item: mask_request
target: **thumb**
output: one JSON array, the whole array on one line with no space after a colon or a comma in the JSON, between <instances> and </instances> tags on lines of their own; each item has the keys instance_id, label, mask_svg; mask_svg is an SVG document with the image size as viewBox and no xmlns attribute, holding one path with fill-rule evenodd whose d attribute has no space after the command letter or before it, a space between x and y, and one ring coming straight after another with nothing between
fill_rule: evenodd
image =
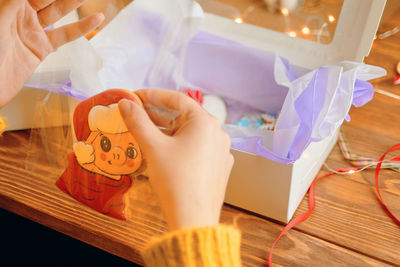
<instances>
[{"instance_id":1,"label":"thumb","mask_svg":"<svg viewBox=\"0 0 400 267\"><path fill-rule=\"evenodd\" d=\"M157 127L152 121L149 117L145 110L138 104L132 101L126 99L122 99L118 104L119 109L121 116L124 121L126 126L129 131L138 142L141 149L145 150L152 146L156 146L166 137Z\"/></svg>"}]
</instances>

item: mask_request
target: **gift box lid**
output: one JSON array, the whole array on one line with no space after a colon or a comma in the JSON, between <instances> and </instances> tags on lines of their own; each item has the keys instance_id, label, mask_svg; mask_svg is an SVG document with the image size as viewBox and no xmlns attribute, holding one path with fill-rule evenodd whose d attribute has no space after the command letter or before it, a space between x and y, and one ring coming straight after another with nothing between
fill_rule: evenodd
<instances>
[{"instance_id":1,"label":"gift box lid","mask_svg":"<svg viewBox=\"0 0 400 267\"><path fill-rule=\"evenodd\" d=\"M351 61L362 62L364 58L369 54L387 0L344 0L339 17L338 16L335 32L332 40L329 44L325 44L299 38L294 38L285 33L272 30L245 23L238 23L231 19L209 13L205 13L205 18L202 23L201 30L235 41L239 42L264 51L273 52L289 60L294 65L310 69L325 65L332 64L342 61ZM50 55L43 64L40 65L36 72L37 73L47 72L50 67L52 71L60 69L66 70L69 66L67 52L63 49L59 49L59 51ZM76 12L73 12L56 24L59 26L78 20ZM153 7L149 10L157 11L157 7Z\"/></svg>"},{"instance_id":2,"label":"gift box lid","mask_svg":"<svg viewBox=\"0 0 400 267\"><path fill-rule=\"evenodd\" d=\"M304 39L291 37L287 34L244 23L238 23L231 19L207 13L202 26L202 30L232 40L237 41L264 51L273 52L282 57L289 59L292 64L309 69L312 69L323 65L334 64L341 61L351 61L362 62L364 57L368 56L385 6L386 0L344 0L333 39L329 44L324 44Z\"/></svg>"}]
</instances>

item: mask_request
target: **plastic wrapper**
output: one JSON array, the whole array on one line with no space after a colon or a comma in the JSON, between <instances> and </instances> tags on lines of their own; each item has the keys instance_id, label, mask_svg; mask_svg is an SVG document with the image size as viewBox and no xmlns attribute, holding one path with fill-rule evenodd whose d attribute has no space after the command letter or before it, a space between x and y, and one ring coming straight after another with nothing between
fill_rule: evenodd
<instances>
[{"instance_id":1,"label":"plastic wrapper","mask_svg":"<svg viewBox=\"0 0 400 267\"><path fill-rule=\"evenodd\" d=\"M125 207L127 204L124 195L131 187L132 181L130 176L140 172L143 160L139 145L127 129L120 115L118 108L118 101L124 98L134 101L142 105L140 99L132 92L121 90L109 90L82 101L75 109L73 119L73 127L76 141L73 146L73 152L68 157L68 165L65 171L57 181L57 187L78 201L97 211L112 217L123 220L127 219Z\"/></svg>"},{"instance_id":2,"label":"plastic wrapper","mask_svg":"<svg viewBox=\"0 0 400 267\"><path fill-rule=\"evenodd\" d=\"M66 54L68 58L62 70L47 77L43 75L34 75L28 83L30 87L44 89L53 93L67 95L82 101L111 88L123 88L132 92L144 88L160 88L172 90L197 89L206 94L216 95L224 99L228 113L223 129L231 136L232 148L283 163L291 163L297 160L310 142L317 142L335 133L346 118L352 104L359 107L371 100L373 96L373 89L367 80L379 77L385 74L383 69L365 64L352 62L340 62L334 65L322 66L313 70L306 70L290 64L290 59L281 58L272 53L260 51L244 45L200 30L203 13L199 5L195 1L181 0L136 0L119 13L116 18L90 40L82 38L59 50L59 58ZM255 113L279 114L273 131L234 125L244 114ZM88 142L87 137L77 138L76 142ZM116 203L104 200L109 206ZM84 122L82 127L91 128ZM86 119L87 112L81 116ZM99 103L106 106L111 103Z\"/></svg>"}]
</instances>

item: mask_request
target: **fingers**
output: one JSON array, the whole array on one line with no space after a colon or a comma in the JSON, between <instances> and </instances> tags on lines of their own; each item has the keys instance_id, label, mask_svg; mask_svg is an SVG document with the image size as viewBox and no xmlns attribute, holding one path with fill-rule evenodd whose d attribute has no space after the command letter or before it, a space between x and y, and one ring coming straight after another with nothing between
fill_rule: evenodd
<instances>
[{"instance_id":1,"label":"fingers","mask_svg":"<svg viewBox=\"0 0 400 267\"><path fill-rule=\"evenodd\" d=\"M104 19L104 14L95 14L95 15L85 18L75 23L71 24L52 30L48 31L47 34L48 38L54 49L56 49L63 45L76 39L92 31L101 24Z\"/></svg>"},{"instance_id":2,"label":"fingers","mask_svg":"<svg viewBox=\"0 0 400 267\"><path fill-rule=\"evenodd\" d=\"M180 92L170 90L150 89L145 89L134 92L140 97L143 102L145 106L148 105L159 107L163 107L168 109L181 111L182 113L189 112L198 112L202 110L202 109L198 103L189 97L184 94Z\"/></svg>"},{"instance_id":3,"label":"fingers","mask_svg":"<svg viewBox=\"0 0 400 267\"><path fill-rule=\"evenodd\" d=\"M87 0L59 0L57 1L45 1L48 2L53 2L39 11L38 12L38 17L39 21L43 28L53 24L73 10L77 8L83 4Z\"/></svg>"},{"instance_id":4,"label":"fingers","mask_svg":"<svg viewBox=\"0 0 400 267\"><path fill-rule=\"evenodd\" d=\"M28 1L32 8L36 11L38 11L48 6L57 0L28 0Z\"/></svg>"},{"instance_id":5,"label":"fingers","mask_svg":"<svg viewBox=\"0 0 400 267\"><path fill-rule=\"evenodd\" d=\"M168 129L164 132L169 135L173 135L178 128L192 118L197 116L205 112L198 103L189 97L182 93L177 91L154 89L144 89L145 90L134 91L141 99L148 115L155 124Z\"/></svg>"},{"instance_id":6,"label":"fingers","mask_svg":"<svg viewBox=\"0 0 400 267\"><path fill-rule=\"evenodd\" d=\"M163 133L169 134L173 132L176 125L176 121L179 116L181 115L181 111L169 109L165 107L146 104L144 107L148 115L151 119L155 125L165 128L167 131Z\"/></svg>"},{"instance_id":7,"label":"fingers","mask_svg":"<svg viewBox=\"0 0 400 267\"><path fill-rule=\"evenodd\" d=\"M139 143L142 149L146 150L145 149L150 146L157 146L158 143L163 142L167 136L164 135L151 120L147 114L144 109L134 102L129 100L124 99L119 102L119 107L120 113L129 131ZM146 153L146 151L143 152Z\"/></svg>"}]
</instances>

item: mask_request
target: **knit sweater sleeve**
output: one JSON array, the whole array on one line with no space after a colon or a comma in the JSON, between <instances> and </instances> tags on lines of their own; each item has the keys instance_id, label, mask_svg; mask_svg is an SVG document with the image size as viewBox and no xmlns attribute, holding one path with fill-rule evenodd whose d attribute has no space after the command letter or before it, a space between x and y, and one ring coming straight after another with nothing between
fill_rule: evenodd
<instances>
[{"instance_id":1,"label":"knit sweater sleeve","mask_svg":"<svg viewBox=\"0 0 400 267\"><path fill-rule=\"evenodd\" d=\"M6 118L0 116L0 135L7 129Z\"/></svg>"},{"instance_id":2,"label":"knit sweater sleeve","mask_svg":"<svg viewBox=\"0 0 400 267\"><path fill-rule=\"evenodd\" d=\"M203 266L220 266L222 267L227 266L232 267L241 266L240 251L240 232L235 227L224 225L219 225L214 227L206 227L180 230L169 233L157 239L151 241L147 246L142 253L145 265L150 267L155 266L159 267L176 266L188 266L192 267Z\"/></svg>"}]
</instances>

